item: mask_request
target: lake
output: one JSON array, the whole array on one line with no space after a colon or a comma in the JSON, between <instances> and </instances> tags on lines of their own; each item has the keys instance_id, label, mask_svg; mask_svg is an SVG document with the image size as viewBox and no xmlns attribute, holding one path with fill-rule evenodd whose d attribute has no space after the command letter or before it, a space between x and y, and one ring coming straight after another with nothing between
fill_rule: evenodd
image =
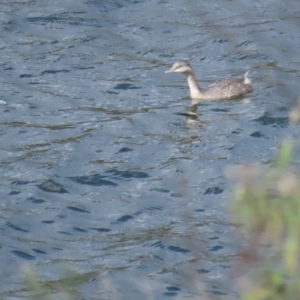
<instances>
[{"instance_id":1,"label":"lake","mask_svg":"<svg viewBox=\"0 0 300 300\"><path fill-rule=\"evenodd\" d=\"M31 0L9 1L1 1L0 19L1 83L0 99L8 103L0 105L1 121L0 128L1 202L0 221L1 291L5 298L18 299L26 294L22 289L24 266L29 266L45 282L57 281L68 268L83 276L83 280L76 288L82 299L200 299L239 299L239 292L235 286L233 270L238 257L240 237L232 225L228 208L234 187L224 175L228 168L241 164L270 164L282 140L287 137L296 143L294 165L299 166L299 126L288 124L289 111L299 97L299 78L300 64L299 1L251 1L133 0L39 1ZM249 69L255 90L245 98L225 101L210 101L191 107L186 79L180 74L164 74L173 62L187 60L192 64L200 84L205 87L216 80L240 75Z\"/></svg>"}]
</instances>

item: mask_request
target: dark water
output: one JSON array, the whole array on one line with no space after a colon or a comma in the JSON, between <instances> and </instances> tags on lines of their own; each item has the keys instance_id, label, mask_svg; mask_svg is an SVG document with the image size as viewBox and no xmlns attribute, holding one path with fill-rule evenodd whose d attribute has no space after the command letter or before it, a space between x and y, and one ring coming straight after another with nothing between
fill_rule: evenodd
<instances>
[{"instance_id":1,"label":"dark water","mask_svg":"<svg viewBox=\"0 0 300 300\"><path fill-rule=\"evenodd\" d=\"M231 227L227 208L232 188L224 176L225 168L242 163L269 163L283 138L289 136L297 142L300 128L288 124L289 111L299 94L299 5L297 1L191 1L178 0L120 1L24 1L2 1L0 12L1 87L0 98L6 101L8 105L1 105L1 150L0 155L1 175L0 248L1 262L0 289L6 296L19 297L23 266L28 263L45 281L59 278L61 270L70 267L87 278L77 290L87 299L126 299L198 298L206 294L212 299L234 299L238 296L232 276L232 270L237 254L235 230ZM190 60L203 86L223 77L240 74L249 69L256 89L248 98L234 101L209 102L199 105L194 118L185 115L189 108L188 89L184 78L177 74L163 74L172 63L184 59Z\"/></svg>"}]
</instances>

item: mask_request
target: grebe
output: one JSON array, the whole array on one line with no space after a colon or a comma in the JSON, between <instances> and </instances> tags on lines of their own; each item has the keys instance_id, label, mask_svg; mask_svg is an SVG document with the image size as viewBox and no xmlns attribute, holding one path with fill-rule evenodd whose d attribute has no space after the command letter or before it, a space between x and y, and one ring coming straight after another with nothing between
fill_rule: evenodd
<instances>
[{"instance_id":1,"label":"grebe","mask_svg":"<svg viewBox=\"0 0 300 300\"><path fill-rule=\"evenodd\" d=\"M239 77L230 79L226 79L215 82L205 89L200 88L198 84L193 70L191 66L188 62L183 61L174 63L174 64L170 70L165 71L165 73L172 73L170 72L182 73L186 75L190 91L191 98L197 101L193 101L193 103L197 103L203 100L223 99L227 99L237 97L252 91L253 89L251 84L251 80L248 76L249 71L246 72L243 77Z\"/></svg>"}]
</instances>

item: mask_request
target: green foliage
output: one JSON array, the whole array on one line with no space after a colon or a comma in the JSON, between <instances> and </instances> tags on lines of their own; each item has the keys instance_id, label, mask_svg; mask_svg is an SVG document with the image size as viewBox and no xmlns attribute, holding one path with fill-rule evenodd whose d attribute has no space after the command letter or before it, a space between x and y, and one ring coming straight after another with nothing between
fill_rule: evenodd
<instances>
[{"instance_id":1,"label":"green foliage","mask_svg":"<svg viewBox=\"0 0 300 300\"><path fill-rule=\"evenodd\" d=\"M251 253L260 264L262 270L270 270L267 272L265 271L246 293L243 299L248 300L300 299L300 276L298 263L300 251L300 187L298 177L290 169L290 164L292 149L290 141L284 141L282 145L277 158L268 170L246 167L239 174L239 181L236 188L232 209L234 220L240 224L242 229L246 232L250 242Z\"/></svg>"},{"instance_id":2,"label":"green foliage","mask_svg":"<svg viewBox=\"0 0 300 300\"><path fill-rule=\"evenodd\" d=\"M32 269L27 266L25 268L24 285L24 289L29 299L44 300L54 300L60 299L65 300L80 299L80 295L77 290L80 284L81 284L88 280L90 277L95 275L93 272L89 274L81 275L69 270L66 270L60 279L49 281L44 281L40 280L32 270Z\"/></svg>"}]
</instances>

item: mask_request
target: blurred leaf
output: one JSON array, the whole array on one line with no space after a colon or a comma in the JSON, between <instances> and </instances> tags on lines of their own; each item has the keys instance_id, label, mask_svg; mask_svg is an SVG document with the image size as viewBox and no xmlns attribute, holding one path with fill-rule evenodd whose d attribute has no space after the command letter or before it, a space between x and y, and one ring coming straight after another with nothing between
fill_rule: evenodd
<instances>
[{"instance_id":1,"label":"blurred leaf","mask_svg":"<svg viewBox=\"0 0 300 300\"><path fill-rule=\"evenodd\" d=\"M292 152L292 146L290 141L289 140L285 140L282 144L279 152L278 157L276 161L276 166L281 169L287 166L287 165L290 161L291 156Z\"/></svg>"}]
</instances>

